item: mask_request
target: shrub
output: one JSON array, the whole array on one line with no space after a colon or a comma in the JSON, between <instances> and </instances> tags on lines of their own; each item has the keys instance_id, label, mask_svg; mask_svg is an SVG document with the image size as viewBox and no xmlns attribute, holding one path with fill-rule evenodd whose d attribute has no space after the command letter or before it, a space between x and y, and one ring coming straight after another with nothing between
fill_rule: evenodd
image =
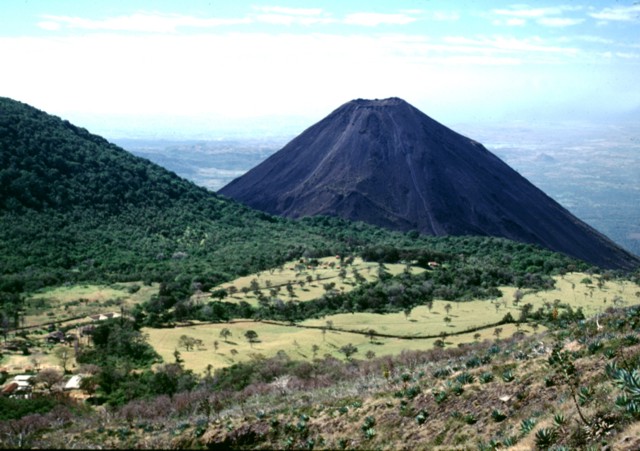
<instances>
[{"instance_id":1,"label":"shrub","mask_svg":"<svg viewBox=\"0 0 640 451\"><path fill-rule=\"evenodd\" d=\"M428 414L426 411L422 410L416 415L415 419L418 424L421 425L425 422L428 416Z\"/></svg>"}]
</instances>

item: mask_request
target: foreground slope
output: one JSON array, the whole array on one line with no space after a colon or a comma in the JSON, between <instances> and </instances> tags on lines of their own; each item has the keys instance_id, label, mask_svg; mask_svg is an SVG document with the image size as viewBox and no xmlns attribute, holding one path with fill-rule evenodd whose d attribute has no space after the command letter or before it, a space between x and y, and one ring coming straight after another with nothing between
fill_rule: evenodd
<instances>
[{"instance_id":1,"label":"foreground slope","mask_svg":"<svg viewBox=\"0 0 640 451\"><path fill-rule=\"evenodd\" d=\"M431 235L470 235L497 236L528 243L534 243L603 267L631 269L640 265L638 259L577 218L521 176L480 144L453 131L433 120L401 99L392 98L381 100L355 100L347 103L307 130L261 164L221 189L219 193L266 212L294 218L319 215L337 216L402 231L414 230Z\"/></svg>"}]
</instances>

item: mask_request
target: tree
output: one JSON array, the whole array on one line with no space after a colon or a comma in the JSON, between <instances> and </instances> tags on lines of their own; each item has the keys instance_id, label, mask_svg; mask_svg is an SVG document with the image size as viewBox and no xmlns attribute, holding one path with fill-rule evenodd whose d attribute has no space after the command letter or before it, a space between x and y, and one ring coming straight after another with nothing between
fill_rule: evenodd
<instances>
[{"instance_id":1,"label":"tree","mask_svg":"<svg viewBox=\"0 0 640 451\"><path fill-rule=\"evenodd\" d=\"M35 378L35 382L44 385L45 389L50 392L52 390L53 386L62 381L63 377L62 373L52 368L45 368L37 374Z\"/></svg>"},{"instance_id":2,"label":"tree","mask_svg":"<svg viewBox=\"0 0 640 451\"><path fill-rule=\"evenodd\" d=\"M499 339L501 334L503 330L501 327L497 327L496 329L495 327L493 334L496 338L497 339Z\"/></svg>"},{"instance_id":3,"label":"tree","mask_svg":"<svg viewBox=\"0 0 640 451\"><path fill-rule=\"evenodd\" d=\"M479 341L479 340L481 336L481 334L479 333L475 333L473 337L475 339L473 340Z\"/></svg>"},{"instance_id":4,"label":"tree","mask_svg":"<svg viewBox=\"0 0 640 451\"><path fill-rule=\"evenodd\" d=\"M253 344L254 343L258 341L258 333L253 330L247 330L244 335L250 344L251 348Z\"/></svg>"},{"instance_id":5,"label":"tree","mask_svg":"<svg viewBox=\"0 0 640 451\"><path fill-rule=\"evenodd\" d=\"M199 341L194 338L186 335L181 335L178 342L178 346L180 347L184 347L186 351L190 351L197 345L197 341Z\"/></svg>"},{"instance_id":6,"label":"tree","mask_svg":"<svg viewBox=\"0 0 640 451\"><path fill-rule=\"evenodd\" d=\"M318 351L319 351L320 348L319 347L317 344L313 344L311 350L312 348L313 357L315 360Z\"/></svg>"},{"instance_id":7,"label":"tree","mask_svg":"<svg viewBox=\"0 0 640 451\"><path fill-rule=\"evenodd\" d=\"M371 343L373 343L375 338L376 332L374 329L369 329L367 332L367 336L369 339Z\"/></svg>"},{"instance_id":8,"label":"tree","mask_svg":"<svg viewBox=\"0 0 640 451\"><path fill-rule=\"evenodd\" d=\"M358 352L358 348L353 345L350 343L341 347L339 350L339 352L343 353L348 361L349 360L350 360L352 355Z\"/></svg>"},{"instance_id":9,"label":"tree","mask_svg":"<svg viewBox=\"0 0 640 451\"><path fill-rule=\"evenodd\" d=\"M228 343L228 339L231 335L232 337L232 332L227 328L223 328L220 332L219 336L226 342Z\"/></svg>"},{"instance_id":10,"label":"tree","mask_svg":"<svg viewBox=\"0 0 640 451\"><path fill-rule=\"evenodd\" d=\"M70 350L66 347L59 347L54 350L54 355L58 360L63 369L64 374L68 373L67 372L67 365L71 358L71 354Z\"/></svg>"},{"instance_id":11,"label":"tree","mask_svg":"<svg viewBox=\"0 0 640 451\"><path fill-rule=\"evenodd\" d=\"M449 303L447 303L444 307L445 310L447 315L448 316L452 308L451 304Z\"/></svg>"},{"instance_id":12,"label":"tree","mask_svg":"<svg viewBox=\"0 0 640 451\"><path fill-rule=\"evenodd\" d=\"M524 292L523 292L519 289L518 289L514 292L513 296L514 300L513 299L513 304L517 306L524 296Z\"/></svg>"}]
</instances>

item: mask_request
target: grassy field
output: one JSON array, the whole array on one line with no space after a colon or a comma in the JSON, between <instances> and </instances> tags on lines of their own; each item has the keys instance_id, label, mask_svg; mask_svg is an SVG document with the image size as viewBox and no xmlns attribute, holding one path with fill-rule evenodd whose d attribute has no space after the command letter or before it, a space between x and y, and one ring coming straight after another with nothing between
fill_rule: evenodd
<instances>
[{"instance_id":1,"label":"grassy field","mask_svg":"<svg viewBox=\"0 0 640 451\"><path fill-rule=\"evenodd\" d=\"M23 326L33 326L53 322L59 322L82 316L113 312L120 312L121 308L129 309L135 305L147 300L154 294L158 294L159 284L146 285L134 282L108 285L80 285L60 287L45 290L32 294L26 301L27 308Z\"/></svg>"},{"instance_id":2,"label":"grassy field","mask_svg":"<svg viewBox=\"0 0 640 451\"><path fill-rule=\"evenodd\" d=\"M372 329L381 334L411 336L448 334L445 340L447 347L474 341L476 332L462 333L469 329L487 326L478 332L480 340L495 339L495 326L509 311L516 320L523 304L531 303L536 311L540 307L553 306L555 301L575 308L582 307L585 315L592 316L604 311L607 307L640 304L640 287L629 282L606 282L599 288L595 279L588 283L586 274L575 273L556 278L556 288L547 291L523 292L518 305L514 305L516 287L501 287L502 297L491 301L449 302L435 300L431 309L421 306L414 308L408 317L403 313L382 314L362 313L333 315L300 323L301 327L267 324L252 321L196 325L171 329L143 329L149 336L149 341L168 363L174 360L173 351L179 350L187 368L201 373L209 365L216 368L251 359L254 353L270 357L283 350L293 359L312 359L327 354L343 359L339 349L350 342L359 349L354 358L364 359L370 350L377 356L397 354L405 350L431 349L437 338L421 339L407 339L376 337L372 339L360 333ZM202 340L204 348L189 351L177 347L182 334ZM518 330L514 324L501 325L501 339L510 336ZM244 335L248 329L258 333L259 343L250 344ZM223 328L229 329L232 335L226 343L220 335ZM532 326L524 325L520 330L525 333L533 333ZM446 304L451 307L447 315ZM334 329L328 328L329 321ZM448 315L451 321L444 321Z\"/></svg>"},{"instance_id":3,"label":"grassy field","mask_svg":"<svg viewBox=\"0 0 640 451\"><path fill-rule=\"evenodd\" d=\"M377 356L398 354L404 350L423 350L432 349L436 338L410 340L404 339L375 337L372 341L366 335L335 330L310 329L280 325L265 324L252 321L220 324L196 325L171 329L144 329L156 351L162 356L165 362L173 362L175 349L179 350L185 366L197 373L203 373L209 364L214 368L228 366L234 363L251 360L256 353L270 358L282 350L293 359L311 360L315 357L322 357L327 354L340 359L346 358L339 350L344 345L351 344L358 348L358 352L352 358L365 359L369 350ZM205 347L188 351L177 346L181 335L186 335L203 341ZM445 342L447 346L453 346L474 341L474 333L446 337ZM257 332L259 342L250 344L244 335L249 329ZM511 336L516 330L515 325L503 325L501 337ZM493 338L494 327L479 331L481 340ZM226 327L232 334L226 343L220 335L220 331ZM531 333L531 327L525 326L520 330ZM213 341L218 342L216 350Z\"/></svg>"},{"instance_id":4,"label":"grassy field","mask_svg":"<svg viewBox=\"0 0 640 451\"><path fill-rule=\"evenodd\" d=\"M430 310L425 306L415 307L408 316L401 312L382 315L371 313L339 314L304 321L296 326L245 321L217 324L202 324L170 329L143 329L152 345L168 363L174 360L174 350L179 349L187 367L201 374L208 365L216 368L251 359L256 353L269 357L283 350L292 358L309 360L328 354L344 360L344 355L338 350L349 342L359 349L354 358L365 359L369 350L377 356L397 354L405 350L431 349L436 338L417 338L427 336L437 337L445 333L447 347L474 341L476 332L463 333L471 328L486 327L478 332L480 340L494 339L495 326L509 311L516 320L519 316L522 306L528 303L536 310L541 307L547 308L555 303L571 305L573 309L581 307L587 316L593 316L612 306L640 304L640 287L630 282L609 281L599 284L596 277L575 273L556 278L556 286L553 290L534 292L522 291L519 303L514 304L517 288L501 287L502 297L487 301L451 302L435 300ZM84 285L52 289L32 295L29 299L25 325L34 325L92 314L119 311L121 306L128 308L149 298L159 290L157 285L147 286L131 283L106 286ZM317 268L301 267L292 262L278 269L244 277L216 288L236 287L238 293L224 300L258 302L252 292L242 293L242 287L250 287L254 278L262 291L312 277L312 283L292 283L294 298L302 302L324 294L323 283L334 282L337 290L350 290L355 286L354 269L369 281L377 277L378 265L357 259L340 275L339 260L333 257L321 259ZM6 355L0 365L17 370L39 366L54 366L58 363L51 355L52 348L44 347L30 356ZM202 340L203 347L188 351L177 344L182 334ZM378 334L412 336L417 339L370 337L362 333L372 329ZM505 338L517 331L515 325L502 325L501 337ZM405 265L386 265L386 270L396 275L406 269ZM258 333L258 342L250 344L244 335L248 329ZM226 341L219 334L225 327L232 332ZM527 334L533 332L531 326L525 325L520 329ZM282 298L289 295L283 288Z\"/></svg>"},{"instance_id":5,"label":"grassy field","mask_svg":"<svg viewBox=\"0 0 640 451\"><path fill-rule=\"evenodd\" d=\"M341 266L339 258L333 257L318 258L319 265L315 266L300 263L299 261L289 262L280 267L236 279L213 288L212 291L223 289L231 294L223 300L227 302L246 302L253 306L257 306L258 302L254 287L265 295L270 297L270 291L274 290L284 300L308 301L322 296L325 292L324 284L335 283L333 289L346 292L352 290L357 284L355 276L355 270L367 281L372 281L378 278L378 263L365 262L360 258L355 258L352 264ZM403 264L385 264L385 270L392 275L400 274L407 266ZM421 267L410 266L410 271L414 274L424 271ZM209 297L209 293L204 293L196 297ZM291 286L290 293L286 288L288 282ZM341 269L345 270L341 278Z\"/></svg>"}]
</instances>

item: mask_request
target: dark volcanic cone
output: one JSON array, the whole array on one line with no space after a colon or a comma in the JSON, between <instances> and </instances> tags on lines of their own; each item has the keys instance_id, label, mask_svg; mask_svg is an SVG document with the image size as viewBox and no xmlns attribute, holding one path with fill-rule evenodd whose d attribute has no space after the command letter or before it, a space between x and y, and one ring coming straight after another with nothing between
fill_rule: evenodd
<instances>
[{"instance_id":1,"label":"dark volcanic cone","mask_svg":"<svg viewBox=\"0 0 640 451\"><path fill-rule=\"evenodd\" d=\"M276 153L259 165L221 189L220 193L265 212L293 218L318 215L331 215L403 231L413 230L432 235L485 235L503 237L522 242L535 243L603 267L631 269L639 265L639 260L578 219L511 168L482 145L447 128L399 98L380 100L355 100L345 104L305 131Z\"/></svg>"}]
</instances>

